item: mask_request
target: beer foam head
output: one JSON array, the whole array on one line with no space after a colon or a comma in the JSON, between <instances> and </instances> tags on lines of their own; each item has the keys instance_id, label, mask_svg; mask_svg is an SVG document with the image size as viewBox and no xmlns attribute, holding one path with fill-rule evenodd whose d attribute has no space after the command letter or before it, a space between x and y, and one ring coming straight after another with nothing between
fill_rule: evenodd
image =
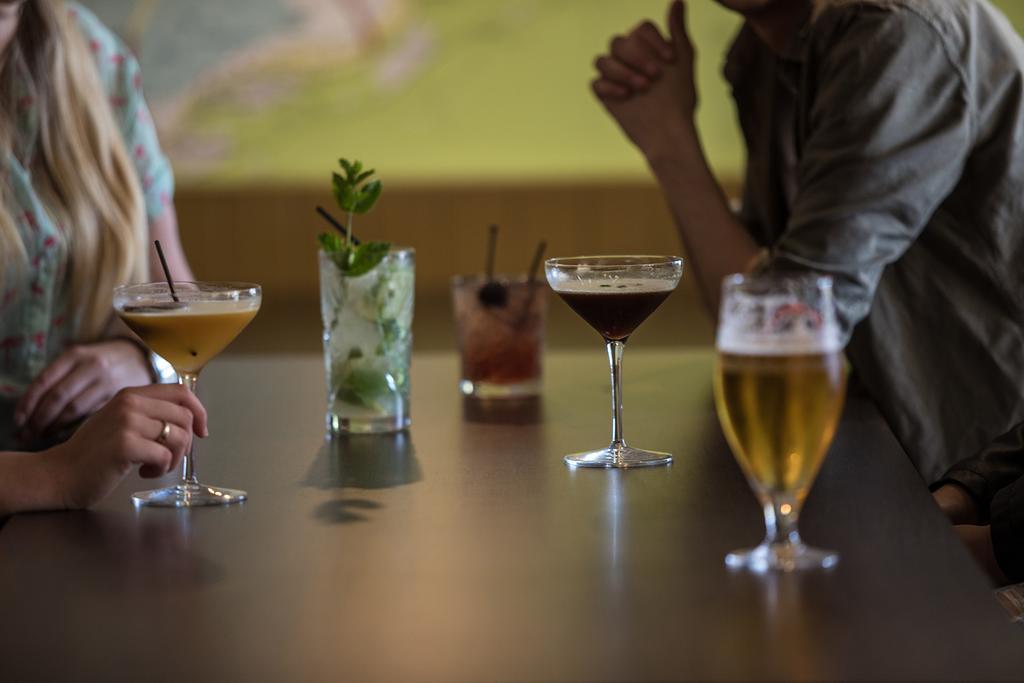
<instances>
[{"instance_id":1,"label":"beer foam head","mask_svg":"<svg viewBox=\"0 0 1024 683\"><path fill-rule=\"evenodd\" d=\"M723 303L716 339L716 348L721 352L739 355L796 355L837 352L842 350L842 341L833 306L813 307L792 296L786 295L762 296L753 297L735 293Z\"/></svg>"},{"instance_id":2,"label":"beer foam head","mask_svg":"<svg viewBox=\"0 0 1024 683\"><path fill-rule=\"evenodd\" d=\"M674 291L676 283L671 280L648 278L609 277L608 278L565 279L552 283L552 288L558 293L615 294L626 294L661 293Z\"/></svg>"}]
</instances>

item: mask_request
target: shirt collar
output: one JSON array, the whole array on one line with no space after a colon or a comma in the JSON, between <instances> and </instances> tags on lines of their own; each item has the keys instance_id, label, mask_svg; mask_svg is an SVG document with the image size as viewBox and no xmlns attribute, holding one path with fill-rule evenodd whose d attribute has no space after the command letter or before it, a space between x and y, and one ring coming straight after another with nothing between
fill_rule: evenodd
<instances>
[{"instance_id":1,"label":"shirt collar","mask_svg":"<svg viewBox=\"0 0 1024 683\"><path fill-rule=\"evenodd\" d=\"M800 66L806 61L806 54L811 32L813 12L809 7L807 13L802 23L802 27L793 37L781 54L774 53L761 39L747 21L744 23L727 53L723 70L723 75L730 84L735 87L753 61L763 59L767 52L782 62Z\"/></svg>"}]
</instances>

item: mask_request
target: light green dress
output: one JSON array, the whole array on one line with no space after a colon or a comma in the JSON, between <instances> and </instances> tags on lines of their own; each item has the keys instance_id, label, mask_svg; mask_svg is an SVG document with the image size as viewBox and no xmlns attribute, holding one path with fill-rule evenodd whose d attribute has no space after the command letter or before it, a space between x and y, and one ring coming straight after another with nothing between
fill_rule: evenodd
<instances>
[{"instance_id":1,"label":"light green dress","mask_svg":"<svg viewBox=\"0 0 1024 683\"><path fill-rule=\"evenodd\" d=\"M70 227L55 224L43 199L36 191L29 168L38 140L38 116L33 98L25 94L18 101L18 129L13 152L4 159L3 194L12 205L8 207L26 247L29 266L21 278L9 278L0 297L0 448L12 448L11 417L14 404L34 378L70 344L71 313L68 309L69 293L66 275L69 269L67 232ZM171 205L174 183L171 168L160 148L150 114L143 97L139 64L126 46L89 11L78 4L69 3L67 8L88 43L112 109L142 186L149 220L156 220Z\"/></svg>"}]
</instances>

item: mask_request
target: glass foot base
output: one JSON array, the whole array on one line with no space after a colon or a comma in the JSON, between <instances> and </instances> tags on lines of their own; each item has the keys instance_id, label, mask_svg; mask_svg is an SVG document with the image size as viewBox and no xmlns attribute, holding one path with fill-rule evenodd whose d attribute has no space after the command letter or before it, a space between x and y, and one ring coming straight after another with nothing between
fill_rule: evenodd
<instances>
[{"instance_id":1,"label":"glass foot base","mask_svg":"<svg viewBox=\"0 0 1024 683\"><path fill-rule=\"evenodd\" d=\"M757 573L772 571L788 572L815 569L828 569L837 565L839 556L837 552L813 548L802 543L798 544L785 543L771 544L763 543L755 548L735 551L725 556L725 564L730 568L747 570Z\"/></svg>"},{"instance_id":2,"label":"glass foot base","mask_svg":"<svg viewBox=\"0 0 1024 683\"><path fill-rule=\"evenodd\" d=\"M618 449L606 448L601 450L568 455L563 458L568 465L575 467L621 468L641 467L667 465L672 462L672 455L663 452L649 451L626 446Z\"/></svg>"},{"instance_id":3,"label":"glass foot base","mask_svg":"<svg viewBox=\"0 0 1024 683\"><path fill-rule=\"evenodd\" d=\"M246 492L238 490L213 487L200 484L180 484L174 486L135 493L131 496L135 505L165 507L192 507L222 505L240 502L246 500L247 496Z\"/></svg>"},{"instance_id":4,"label":"glass foot base","mask_svg":"<svg viewBox=\"0 0 1024 683\"><path fill-rule=\"evenodd\" d=\"M478 380L462 379L459 383L459 389L463 395L483 399L512 399L539 396L541 390L541 383L539 379L529 380L513 383L498 383Z\"/></svg>"}]
</instances>

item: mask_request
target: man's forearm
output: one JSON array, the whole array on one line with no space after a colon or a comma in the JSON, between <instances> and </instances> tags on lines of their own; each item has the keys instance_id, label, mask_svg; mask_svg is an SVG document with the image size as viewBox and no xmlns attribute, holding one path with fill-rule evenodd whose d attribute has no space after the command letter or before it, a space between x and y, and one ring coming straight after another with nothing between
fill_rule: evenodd
<instances>
[{"instance_id":1,"label":"man's forearm","mask_svg":"<svg viewBox=\"0 0 1024 683\"><path fill-rule=\"evenodd\" d=\"M717 316L722 280L726 275L744 270L756 256L758 247L730 209L724 193L707 164L696 130L691 122L684 122L673 131L665 148L646 155L650 166L663 192L689 258L688 269L693 274L702 297L712 318Z\"/></svg>"},{"instance_id":2,"label":"man's forearm","mask_svg":"<svg viewBox=\"0 0 1024 683\"><path fill-rule=\"evenodd\" d=\"M37 453L13 452L0 452L0 517L5 517L14 513L38 510L62 508L64 504L55 464L50 450Z\"/></svg>"}]
</instances>

